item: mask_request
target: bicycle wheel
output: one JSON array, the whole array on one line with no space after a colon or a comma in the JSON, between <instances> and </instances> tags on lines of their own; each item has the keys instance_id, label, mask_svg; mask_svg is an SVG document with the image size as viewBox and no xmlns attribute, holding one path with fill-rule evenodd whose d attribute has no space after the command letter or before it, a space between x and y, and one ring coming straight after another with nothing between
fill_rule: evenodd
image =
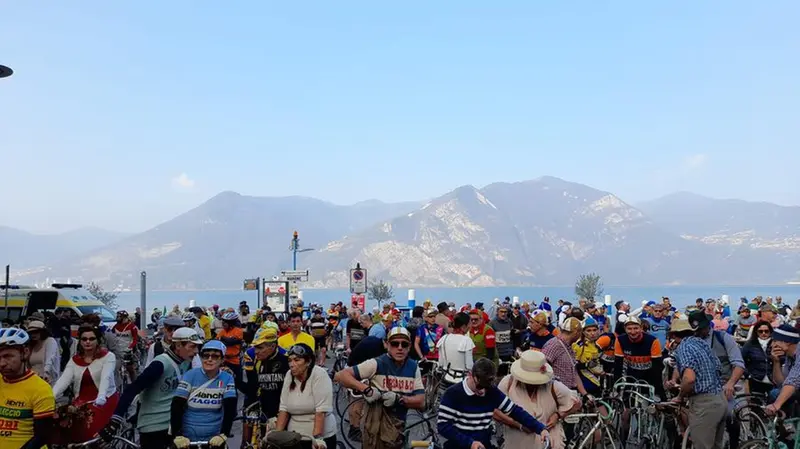
<instances>
[{"instance_id":1,"label":"bicycle wheel","mask_svg":"<svg viewBox=\"0 0 800 449\"><path fill-rule=\"evenodd\" d=\"M435 416L426 416L418 413L409 413L407 417L407 423L405 431L408 441L434 441L435 444L438 440L438 436L436 426L436 420L439 419Z\"/></svg>"},{"instance_id":2,"label":"bicycle wheel","mask_svg":"<svg viewBox=\"0 0 800 449\"><path fill-rule=\"evenodd\" d=\"M741 432L740 437L740 441L755 440L766 439L767 435L767 425L764 418L758 411L748 409L739 414Z\"/></svg>"},{"instance_id":3,"label":"bicycle wheel","mask_svg":"<svg viewBox=\"0 0 800 449\"><path fill-rule=\"evenodd\" d=\"M344 411L347 407L350 402L350 392L345 388L340 385L334 394L335 408L337 414L341 419L345 419L344 415Z\"/></svg>"}]
</instances>

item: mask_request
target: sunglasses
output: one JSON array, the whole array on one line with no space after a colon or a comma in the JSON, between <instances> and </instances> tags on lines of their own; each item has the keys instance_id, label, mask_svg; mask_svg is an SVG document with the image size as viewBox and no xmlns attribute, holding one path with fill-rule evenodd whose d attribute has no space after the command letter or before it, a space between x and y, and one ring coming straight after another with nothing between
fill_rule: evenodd
<instances>
[{"instance_id":1,"label":"sunglasses","mask_svg":"<svg viewBox=\"0 0 800 449\"><path fill-rule=\"evenodd\" d=\"M201 359L208 360L208 359L213 360L221 360L222 356L220 354L208 352L207 352L200 354Z\"/></svg>"},{"instance_id":2,"label":"sunglasses","mask_svg":"<svg viewBox=\"0 0 800 449\"><path fill-rule=\"evenodd\" d=\"M306 349L302 346L298 345L293 345L287 352L287 356L292 355L303 357L307 355L307 353Z\"/></svg>"},{"instance_id":3,"label":"sunglasses","mask_svg":"<svg viewBox=\"0 0 800 449\"><path fill-rule=\"evenodd\" d=\"M91 341L95 341L98 339L95 337L81 337L81 341L87 342Z\"/></svg>"},{"instance_id":4,"label":"sunglasses","mask_svg":"<svg viewBox=\"0 0 800 449\"><path fill-rule=\"evenodd\" d=\"M405 341L391 341L389 345L393 348L398 348L402 347L403 349L407 349L410 347L410 343Z\"/></svg>"},{"instance_id":5,"label":"sunglasses","mask_svg":"<svg viewBox=\"0 0 800 449\"><path fill-rule=\"evenodd\" d=\"M768 334L770 333L769 329L760 329L756 332L758 332L758 334Z\"/></svg>"}]
</instances>

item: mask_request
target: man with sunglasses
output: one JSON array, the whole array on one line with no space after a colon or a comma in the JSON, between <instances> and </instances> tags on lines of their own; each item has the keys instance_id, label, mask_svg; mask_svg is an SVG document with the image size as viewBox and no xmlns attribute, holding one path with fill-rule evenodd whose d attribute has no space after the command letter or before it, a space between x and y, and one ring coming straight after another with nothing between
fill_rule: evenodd
<instances>
[{"instance_id":1,"label":"man with sunglasses","mask_svg":"<svg viewBox=\"0 0 800 449\"><path fill-rule=\"evenodd\" d=\"M390 449L402 447L407 413L409 408L420 410L424 408L424 388L417 362L409 358L411 343L411 336L407 329L400 327L395 327L390 330L385 343L388 353L340 371L335 375L334 380L343 386L362 393L368 405L362 439L362 448L367 449L378 447L378 443L383 443L383 448ZM396 429L396 435L393 444L386 444L386 427ZM361 383L368 379L369 384Z\"/></svg>"},{"instance_id":2,"label":"man with sunglasses","mask_svg":"<svg viewBox=\"0 0 800 449\"><path fill-rule=\"evenodd\" d=\"M491 443L491 427L494 411L498 410L509 415L520 424L520 431L539 434L543 440L549 440L549 434L544 425L520 407L515 404L504 394L494 386L496 382L496 369L493 362L484 358L475 362L466 379L446 390L441 400L437 425L439 434L447 440L443 449L490 449L494 447Z\"/></svg>"}]
</instances>

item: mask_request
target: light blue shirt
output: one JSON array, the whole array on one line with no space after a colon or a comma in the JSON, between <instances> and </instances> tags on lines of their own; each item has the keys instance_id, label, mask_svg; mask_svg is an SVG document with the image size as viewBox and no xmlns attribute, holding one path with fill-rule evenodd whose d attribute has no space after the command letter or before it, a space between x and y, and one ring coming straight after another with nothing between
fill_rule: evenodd
<instances>
[{"instance_id":1,"label":"light blue shirt","mask_svg":"<svg viewBox=\"0 0 800 449\"><path fill-rule=\"evenodd\" d=\"M207 441L221 432L223 417L223 399L237 397L234 379L232 375L222 371L209 383L209 379L202 368L194 368L185 373L174 395L188 400L187 408L184 414L182 434L191 441Z\"/></svg>"}]
</instances>

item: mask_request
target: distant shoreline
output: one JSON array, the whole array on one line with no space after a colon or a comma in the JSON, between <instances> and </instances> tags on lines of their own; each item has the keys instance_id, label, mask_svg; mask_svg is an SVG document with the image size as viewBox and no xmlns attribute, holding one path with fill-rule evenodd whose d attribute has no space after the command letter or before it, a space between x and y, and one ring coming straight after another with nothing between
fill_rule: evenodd
<instances>
[{"instance_id":1,"label":"distant shoreline","mask_svg":"<svg viewBox=\"0 0 800 449\"><path fill-rule=\"evenodd\" d=\"M767 287L794 286L800 285L800 281L788 281L790 282L771 284L750 284L746 283L742 284L633 284L605 285L603 290L618 288L631 288L684 287L688 288L695 287ZM423 285L407 286L397 286L390 284L392 288L401 289L460 289L523 288L570 288L575 285L499 285L477 286L427 286ZM147 292L244 292L246 290L230 288L209 288L205 289L148 289ZM312 287L302 287L301 285L300 290L347 290L347 287L328 288ZM141 290L130 289L120 293L139 293Z\"/></svg>"}]
</instances>

